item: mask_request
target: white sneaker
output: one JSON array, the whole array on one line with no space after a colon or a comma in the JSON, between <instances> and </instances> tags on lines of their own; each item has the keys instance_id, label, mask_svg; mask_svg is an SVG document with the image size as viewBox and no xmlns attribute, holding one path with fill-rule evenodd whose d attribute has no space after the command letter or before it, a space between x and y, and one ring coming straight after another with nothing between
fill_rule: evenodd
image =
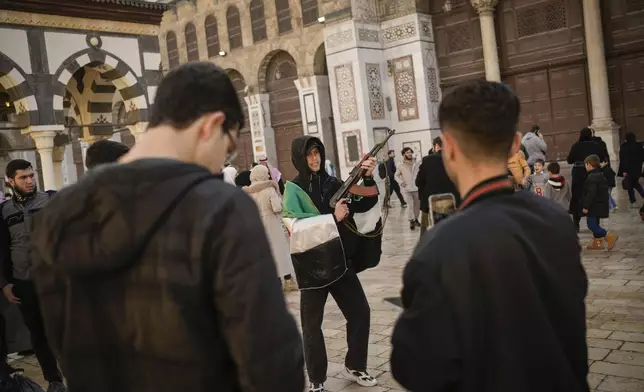
<instances>
[{"instance_id":1,"label":"white sneaker","mask_svg":"<svg viewBox=\"0 0 644 392\"><path fill-rule=\"evenodd\" d=\"M366 371L351 370L351 369L345 367L346 374L353 380L360 385L364 387L371 387L377 385L377 380L373 377L369 375Z\"/></svg>"},{"instance_id":2,"label":"white sneaker","mask_svg":"<svg viewBox=\"0 0 644 392\"><path fill-rule=\"evenodd\" d=\"M310 383L309 392L324 392L324 385L321 383Z\"/></svg>"}]
</instances>

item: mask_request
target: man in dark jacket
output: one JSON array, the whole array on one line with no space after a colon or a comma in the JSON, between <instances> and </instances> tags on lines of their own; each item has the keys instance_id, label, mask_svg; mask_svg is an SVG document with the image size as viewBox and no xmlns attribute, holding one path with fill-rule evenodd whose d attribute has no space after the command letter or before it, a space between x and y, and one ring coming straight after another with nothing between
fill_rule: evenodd
<instances>
[{"instance_id":1,"label":"man in dark jacket","mask_svg":"<svg viewBox=\"0 0 644 392\"><path fill-rule=\"evenodd\" d=\"M330 175L324 169L325 150L320 140L309 135L293 139L291 151L293 164L298 171L297 178L286 184L283 205L284 224L291 235L290 245L294 268L301 292L301 303L300 307L305 355L310 384L309 392L323 392L328 366L322 326L325 304L330 293L347 319L347 341L348 349L345 360L346 375L362 386L374 386L378 381L367 373L367 359L370 324L370 308L357 273L378 264L381 252L381 223L377 187L372 175L376 165L376 158L370 158L361 163L365 172L364 183L359 196L355 196L358 188L352 189L348 200L341 200L334 207L330 207L330 200L343 183Z\"/></svg>"},{"instance_id":2,"label":"man in dark jacket","mask_svg":"<svg viewBox=\"0 0 644 392\"><path fill-rule=\"evenodd\" d=\"M644 198L644 187L640 184L639 180L642 175L642 167L644 163L644 145L638 142L634 133L626 133L625 142L621 145L619 154L620 160L618 175L625 178L630 206L632 208L637 208L636 203L635 190L639 193L642 198Z\"/></svg>"},{"instance_id":3,"label":"man in dark jacket","mask_svg":"<svg viewBox=\"0 0 644 392\"><path fill-rule=\"evenodd\" d=\"M457 206L460 202L460 197L453 182L448 177L444 167L441 150L442 148L442 141L440 137L436 137L433 141L433 153L423 158L416 180L416 184L419 190L420 204L421 212L422 210L420 235L422 236L429 226L429 198L433 195L444 194L446 193L454 195Z\"/></svg>"},{"instance_id":4,"label":"man in dark jacket","mask_svg":"<svg viewBox=\"0 0 644 392\"><path fill-rule=\"evenodd\" d=\"M0 205L0 285L7 300L11 303L18 305L26 327L30 332L32 346L42 370L44 378L49 382L48 392L61 392L66 391L61 373L58 367L57 361L46 335L41 312L43 307L38 299L31 271L34 261L30 252L32 244L30 237L30 231L37 213L47 205L53 192L38 192L34 171L30 162L22 159L10 161L5 172L14 191L14 198ZM3 348L2 358L6 358L6 352ZM0 339L6 339L3 335Z\"/></svg>"},{"instance_id":5,"label":"man in dark jacket","mask_svg":"<svg viewBox=\"0 0 644 392\"><path fill-rule=\"evenodd\" d=\"M423 236L404 272L402 296L404 311L393 329L391 366L393 376L402 386L413 392L474 392L483 391L506 392L536 392L540 391L585 392L589 390L586 378L588 371L584 298L587 291L587 279L581 262L579 245L573 223L559 205L529 192L514 192L513 184L507 176L507 159L519 150L520 134L516 132L520 109L519 100L509 87L500 83L476 80L458 86L441 100L439 119L443 134L443 158L447 172L462 196L461 210Z\"/></svg>"},{"instance_id":6,"label":"man in dark jacket","mask_svg":"<svg viewBox=\"0 0 644 392\"><path fill-rule=\"evenodd\" d=\"M395 192L400 201L403 208L407 206L407 204L401 192L400 186L395 178L396 169L397 171L395 160L395 150L388 150L388 158L385 162L386 171L387 179L389 183L390 191Z\"/></svg>"},{"instance_id":7,"label":"man in dark jacket","mask_svg":"<svg viewBox=\"0 0 644 392\"><path fill-rule=\"evenodd\" d=\"M226 72L209 62L193 62L170 71L160 83L149 120L149 136L138 142L119 164L96 169L77 184L61 191L39 215L33 232L35 277L48 333L66 376L71 392L189 391L193 392L222 391L302 392L304 385L302 343L295 322L287 310L279 282L268 277L278 276L256 205L243 191L213 176L232 152L244 117L235 89Z\"/></svg>"}]
</instances>

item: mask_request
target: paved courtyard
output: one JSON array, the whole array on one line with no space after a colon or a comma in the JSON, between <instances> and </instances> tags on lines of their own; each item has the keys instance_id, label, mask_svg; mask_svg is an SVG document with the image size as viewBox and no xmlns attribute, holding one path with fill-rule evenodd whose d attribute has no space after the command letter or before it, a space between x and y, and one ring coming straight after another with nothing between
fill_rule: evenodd
<instances>
[{"instance_id":1,"label":"paved courtyard","mask_svg":"<svg viewBox=\"0 0 644 392\"><path fill-rule=\"evenodd\" d=\"M616 247L612 252L583 252L583 258L590 282L587 304L590 374L589 378L592 389L597 391L644 392L644 223L640 221L636 210L627 210L625 196L619 193L620 211L612 215L606 222L606 227L621 235ZM379 386L368 390L372 392L395 392L404 390L392 378L389 367L390 341L393 326L400 310L382 299L399 295L403 268L418 238L418 231L410 231L406 224L403 210L396 206L391 212L387 224L383 247L383 255L380 267L360 274L372 311L370 344L368 365L372 374L378 377ZM345 337L345 319L331 298L327 305L324 324L328 355L330 362L326 387L328 391L335 392L366 391L366 389L350 383L343 374L343 360L347 347ZM36 361L33 357L15 361L13 365L26 367L28 376L44 383ZM299 293L290 293L287 297L289 306L299 323ZM580 235L584 246L592 235L584 229Z\"/></svg>"}]
</instances>

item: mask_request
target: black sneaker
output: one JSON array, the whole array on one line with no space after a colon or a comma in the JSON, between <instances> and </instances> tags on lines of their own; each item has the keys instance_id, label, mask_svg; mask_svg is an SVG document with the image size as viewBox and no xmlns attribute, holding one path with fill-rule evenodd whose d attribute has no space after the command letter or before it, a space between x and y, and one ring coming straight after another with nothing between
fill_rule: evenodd
<instances>
[{"instance_id":1,"label":"black sneaker","mask_svg":"<svg viewBox=\"0 0 644 392\"><path fill-rule=\"evenodd\" d=\"M324 387L323 383L310 383L309 392L324 392Z\"/></svg>"},{"instance_id":2,"label":"black sneaker","mask_svg":"<svg viewBox=\"0 0 644 392\"><path fill-rule=\"evenodd\" d=\"M420 223L417 219L415 220L414 221L415 225L418 227L422 226L421 225Z\"/></svg>"},{"instance_id":3,"label":"black sneaker","mask_svg":"<svg viewBox=\"0 0 644 392\"><path fill-rule=\"evenodd\" d=\"M413 221L415 220L411 220L409 221L410 227L411 230L415 230L416 226L415 222Z\"/></svg>"},{"instance_id":4,"label":"black sneaker","mask_svg":"<svg viewBox=\"0 0 644 392\"><path fill-rule=\"evenodd\" d=\"M402 208L406 208L407 206L407 204L405 203L400 204L402 205Z\"/></svg>"},{"instance_id":5,"label":"black sneaker","mask_svg":"<svg viewBox=\"0 0 644 392\"><path fill-rule=\"evenodd\" d=\"M48 387L47 392L66 392L68 391L63 382L59 381L53 381L55 382L50 382Z\"/></svg>"}]
</instances>

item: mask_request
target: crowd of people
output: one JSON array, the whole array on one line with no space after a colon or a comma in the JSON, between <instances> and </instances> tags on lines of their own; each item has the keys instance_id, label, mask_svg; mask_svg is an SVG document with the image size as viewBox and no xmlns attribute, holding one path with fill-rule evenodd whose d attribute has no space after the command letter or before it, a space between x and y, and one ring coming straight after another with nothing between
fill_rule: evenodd
<instances>
[{"instance_id":1,"label":"crowd of people","mask_svg":"<svg viewBox=\"0 0 644 392\"><path fill-rule=\"evenodd\" d=\"M161 81L150 114L149 133L130 150L114 141L98 141L87 150L88 175L58 192L39 192L31 163L14 159L6 169L14 196L0 205L0 284L7 299L19 306L50 392L207 391L302 392L307 372L310 392L323 392L329 364L322 327L328 295L332 296L347 320L345 372L349 380L367 388L379 383L367 369L371 311L358 274L381 263L383 223L374 173L378 165L374 156L361 160L362 181L332 206L330 202L343 185L326 163L325 145L315 136L295 137L290 154L298 176L287 180L264 159L240 173L231 164L245 116L227 72L208 62L192 62L170 71ZM402 149L403 162L396 163L394 150L378 171L407 208L410 230L420 226L421 238L403 272L402 312L392 332L391 373L410 392L453 391L589 391L584 298L588 287L577 235L582 214L594 236L590 249L616 246L617 236L603 229L600 221L609 215L610 165L605 147L585 128L567 159L573 165L571 185L566 181L557 162L546 163L547 147L537 126L525 137L516 131L521 105L515 93L505 84L478 80L457 85L439 104L440 137L433 140L433 152L418 163L411 148ZM634 192L644 193L639 183L644 150L630 134L621 148L619 170L633 202ZM459 210L430 229L430 196L451 193ZM301 336L281 291L296 280L300 291ZM1 330L0 381L20 373L6 362L6 338Z\"/></svg>"}]
</instances>

